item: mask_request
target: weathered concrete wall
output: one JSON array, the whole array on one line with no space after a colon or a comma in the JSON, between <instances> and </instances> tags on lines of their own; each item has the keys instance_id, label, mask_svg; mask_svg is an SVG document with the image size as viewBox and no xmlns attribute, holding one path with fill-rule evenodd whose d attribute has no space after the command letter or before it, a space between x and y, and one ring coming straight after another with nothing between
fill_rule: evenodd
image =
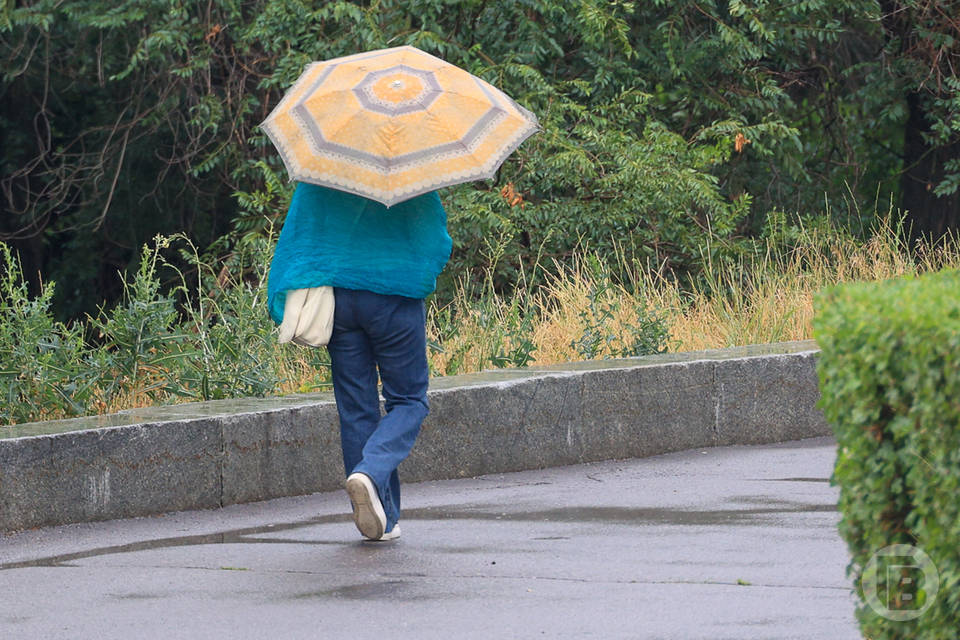
<instances>
[{"instance_id":1,"label":"weathered concrete wall","mask_svg":"<svg viewBox=\"0 0 960 640\"><path fill-rule=\"evenodd\" d=\"M819 396L815 368L816 345L809 341L704 352L589 362L434 379L431 383L431 409L413 453L400 469L405 481L461 477L609 459L647 456L676 450L719 445L764 443L830 434L830 430L815 405ZM134 410L108 416L0 427L0 530L154 514L169 511L218 506L339 488L343 477L336 410L331 393L278 398L231 400Z\"/></svg>"}]
</instances>

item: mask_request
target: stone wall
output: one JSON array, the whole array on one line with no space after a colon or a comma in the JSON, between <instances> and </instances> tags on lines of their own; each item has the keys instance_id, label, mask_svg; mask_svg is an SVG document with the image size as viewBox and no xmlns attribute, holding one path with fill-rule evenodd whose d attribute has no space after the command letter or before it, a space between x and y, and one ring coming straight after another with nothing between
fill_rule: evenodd
<instances>
[{"instance_id":1,"label":"stone wall","mask_svg":"<svg viewBox=\"0 0 960 640\"><path fill-rule=\"evenodd\" d=\"M671 451L729 444L758 444L831 434L816 404L819 397L815 367L816 345L809 341L711 351L569 364L432 379L430 395L431 410L411 456L400 468L404 481L454 478L610 459L648 456ZM343 477L336 410L331 393L260 399L227 400L134 410L106 416L0 427L0 531L202 508L338 489Z\"/></svg>"}]
</instances>

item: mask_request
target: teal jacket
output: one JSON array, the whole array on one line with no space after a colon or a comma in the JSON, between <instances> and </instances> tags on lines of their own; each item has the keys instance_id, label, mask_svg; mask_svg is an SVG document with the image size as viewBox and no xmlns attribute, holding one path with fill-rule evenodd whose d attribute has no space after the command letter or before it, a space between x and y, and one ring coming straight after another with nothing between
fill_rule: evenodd
<instances>
[{"instance_id":1,"label":"teal jacket","mask_svg":"<svg viewBox=\"0 0 960 640\"><path fill-rule=\"evenodd\" d=\"M436 191L397 204L389 208L375 201L341 191L306 183L298 183L272 261L268 281L268 303L270 316L278 324L282 323L287 290L329 286L423 299L435 289L437 277L449 259L452 243L446 227L446 215Z\"/></svg>"}]
</instances>

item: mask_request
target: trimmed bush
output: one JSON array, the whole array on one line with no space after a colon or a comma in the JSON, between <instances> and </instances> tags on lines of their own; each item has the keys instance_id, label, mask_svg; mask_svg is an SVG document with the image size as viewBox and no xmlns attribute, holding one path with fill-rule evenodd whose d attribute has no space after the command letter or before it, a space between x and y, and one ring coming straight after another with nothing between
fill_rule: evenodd
<instances>
[{"instance_id":1,"label":"trimmed bush","mask_svg":"<svg viewBox=\"0 0 960 640\"><path fill-rule=\"evenodd\" d=\"M843 285L826 291L818 297L814 333L822 351L818 366L822 398L820 404L838 439L838 452L832 482L840 487L841 532L853 556L847 572L854 577L862 600L857 613L863 635L874 640L916 638L954 640L960 624L960 365L960 271L943 272L877 283ZM939 573L939 586L916 565L919 557L887 556L871 564L875 552L895 543L913 545L929 556Z\"/></svg>"}]
</instances>

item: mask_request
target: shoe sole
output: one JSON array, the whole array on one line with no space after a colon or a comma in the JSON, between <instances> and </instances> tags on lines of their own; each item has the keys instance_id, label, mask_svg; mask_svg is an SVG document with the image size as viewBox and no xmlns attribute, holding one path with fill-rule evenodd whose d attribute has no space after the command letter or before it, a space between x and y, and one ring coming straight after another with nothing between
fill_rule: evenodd
<instances>
[{"instance_id":1,"label":"shoe sole","mask_svg":"<svg viewBox=\"0 0 960 640\"><path fill-rule=\"evenodd\" d=\"M384 512L372 481L365 475L357 473L351 475L346 482L346 489L352 504L354 521L361 534L372 540L379 540L383 537L386 521Z\"/></svg>"}]
</instances>

